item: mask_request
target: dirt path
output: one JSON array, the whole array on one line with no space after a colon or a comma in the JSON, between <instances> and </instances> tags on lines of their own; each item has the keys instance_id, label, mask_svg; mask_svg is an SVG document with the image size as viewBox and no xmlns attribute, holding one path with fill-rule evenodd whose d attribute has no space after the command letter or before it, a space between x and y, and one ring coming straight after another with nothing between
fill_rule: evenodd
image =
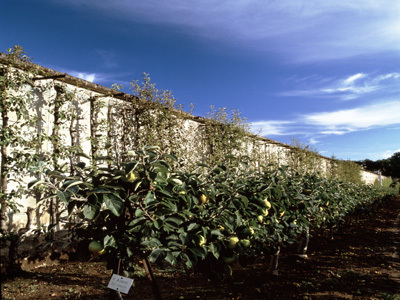
<instances>
[{"instance_id":1,"label":"dirt path","mask_svg":"<svg viewBox=\"0 0 400 300\"><path fill-rule=\"evenodd\" d=\"M290 255L290 249L284 251L280 260L280 276L267 275L268 258L261 257L254 263L244 268L234 265L234 281L215 283L203 279L199 274L172 271L156 272L163 300L182 299L249 299L253 300L270 299L363 299L400 300L400 198L380 208L374 215L363 217L356 226L348 227L343 234L335 236L333 241L326 236L316 235L310 240L308 260L301 260ZM24 276L3 281L1 287L2 299L39 299L94 299L99 300L108 298L107 284L111 276L111 272L106 270L101 262L71 262L61 261L56 265L50 265L39 267L27 272ZM138 264L138 276L132 289L132 295L123 299L154 299L146 277Z\"/></svg>"}]
</instances>

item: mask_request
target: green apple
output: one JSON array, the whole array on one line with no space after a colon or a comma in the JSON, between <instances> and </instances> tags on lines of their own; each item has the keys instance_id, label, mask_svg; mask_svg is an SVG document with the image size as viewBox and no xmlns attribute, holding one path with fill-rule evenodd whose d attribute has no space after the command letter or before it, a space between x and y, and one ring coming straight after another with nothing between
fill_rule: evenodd
<instances>
[{"instance_id":1,"label":"green apple","mask_svg":"<svg viewBox=\"0 0 400 300\"><path fill-rule=\"evenodd\" d=\"M90 252L95 254L102 255L105 251L105 250L102 244L98 241L93 241L89 244L88 248Z\"/></svg>"},{"instance_id":2,"label":"green apple","mask_svg":"<svg viewBox=\"0 0 400 300\"><path fill-rule=\"evenodd\" d=\"M234 249L237 245L238 241L239 243L239 238L237 236L233 236L229 238L229 242L228 246L230 249Z\"/></svg>"},{"instance_id":3,"label":"green apple","mask_svg":"<svg viewBox=\"0 0 400 300\"><path fill-rule=\"evenodd\" d=\"M264 216L260 215L256 217L258 218L257 219L259 223L263 223L263 217Z\"/></svg>"},{"instance_id":4,"label":"green apple","mask_svg":"<svg viewBox=\"0 0 400 300\"><path fill-rule=\"evenodd\" d=\"M262 200L262 202L264 206L264 208L265 206L267 210L271 208L271 204L268 199L269 198L264 198L266 199Z\"/></svg>"},{"instance_id":5,"label":"green apple","mask_svg":"<svg viewBox=\"0 0 400 300\"><path fill-rule=\"evenodd\" d=\"M228 264L234 263L237 259L238 258L237 255L232 255L234 256L228 257L224 256L223 259L224 262Z\"/></svg>"},{"instance_id":6,"label":"green apple","mask_svg":"<svg viewBox=\"0 0 400 300\"><path fill-rule=\"evenodd\" d=\"M240 239L240 243L244 246L243 247L247 248L249 247L251 243L250 240L246 239L242 239L241 241Z\"/></svg>"}]
</instances>

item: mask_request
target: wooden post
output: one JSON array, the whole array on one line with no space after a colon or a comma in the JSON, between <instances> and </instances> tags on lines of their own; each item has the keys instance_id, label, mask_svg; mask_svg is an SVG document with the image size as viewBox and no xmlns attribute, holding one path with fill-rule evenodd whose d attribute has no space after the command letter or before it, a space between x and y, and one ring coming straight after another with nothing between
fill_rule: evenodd
<instances>
[{"instance_id":1,"label":"wooden post","mask_svg":"<svg viewBox=\"0 0 400 300\"><path fill-rule=\"evenodd\" d=\"M158 286L154 277L151 266L147 258L146 257L142 259L142 262L145 268L145 270L151 285L153 291L154 297L157 300L162 300L159 290Z\"/></svg>"}]
</instances>

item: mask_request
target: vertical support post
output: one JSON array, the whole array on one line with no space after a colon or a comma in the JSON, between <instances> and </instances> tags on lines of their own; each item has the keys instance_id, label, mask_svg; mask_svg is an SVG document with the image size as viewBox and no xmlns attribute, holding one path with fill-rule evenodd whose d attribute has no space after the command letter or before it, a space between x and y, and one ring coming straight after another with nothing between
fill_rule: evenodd
<instances>
[{"instance_id":1,"label":"vertical support post","mask_svg":"<svg viewBox=\"0 0 400 300\"><path fill-rule=\"evenodd\" d=\"M146 273L150 282L154 297L157 300L162 300L159 290L158 286L154 277L151 266L147 258L146 257L142 259L142 262L145 268Z\"/></svg>"},{"instance_id":2,"label":"vertical support post","mask_svg":"<svg viewBox=\"0 0 400 300\"><path fill-rule=\"evenodd\" d=\"M280 246L277 246L277 248L276 252L272 255L271 254L270 266L268 270L268 272L272 274L273 275L278 275L278 266L280 250Z\"/></svg>"},{"instance_id":3,"label":"vertical support post","mask_svg":"<svg viewBox=\"0 0 400 300\"><path fill-rule=\"evenodd\" d=\"M307 258L307 252L309 241L309 227L307 227L307 228L304 232L299 245L296 255L299 257L303 258Z\"/></svg>"}]
</instances>

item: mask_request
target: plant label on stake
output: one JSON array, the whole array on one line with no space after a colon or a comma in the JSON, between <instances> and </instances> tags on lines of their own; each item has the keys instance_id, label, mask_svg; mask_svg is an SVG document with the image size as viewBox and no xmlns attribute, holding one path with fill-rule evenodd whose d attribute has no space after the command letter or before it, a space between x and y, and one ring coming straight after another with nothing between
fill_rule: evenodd
<instances>
[{"instance_id":1,"label":"plant label on stake","mask_svg":"<svg viewBox=\"0 0 400 300\"><path fill-rule=\"evenodd\" d=\"M125 294L128 294L129 290L132 285L133 281L134 280L126 277L124 277L119 275L113 274L109 283L107 287L109 288Z\"/></svg>"}]
</instances>

